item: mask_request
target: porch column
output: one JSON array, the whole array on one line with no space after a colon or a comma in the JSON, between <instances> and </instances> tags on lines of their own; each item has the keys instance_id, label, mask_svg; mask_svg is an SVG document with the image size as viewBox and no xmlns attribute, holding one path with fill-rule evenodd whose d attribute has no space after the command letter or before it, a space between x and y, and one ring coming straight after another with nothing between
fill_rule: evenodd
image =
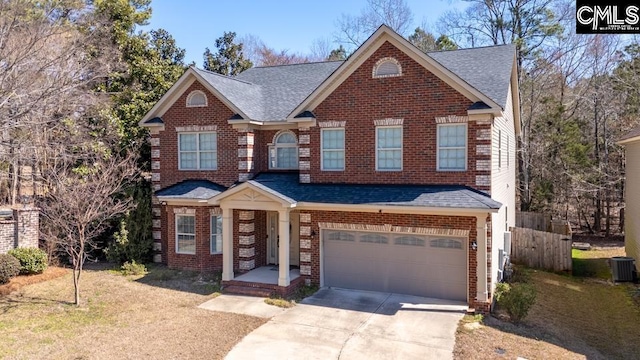
<instances>
[{"instance_id":1,"label":"porch column","mask_svg":"<svg viewBox=\"0 0 640 360\"><path fill-rule=\"evenodd\" d=\"M289 286L290 284L290 237L290 216L289 209L282 210L279 210L279 270L278 286Z\"/></svg>"},{"instance_id":2,"label":"porch column","mask_svg":"<svg viewBox=\"0 0 640 360\"><path fill-rule=\"evenodd\" d=\"M487 301L487 232L486 215L482 216L477 216L477 249L476 253L477 257L477 267L476 271L477 279L477 293L476 298L478 302Z\"/></svg>"},{"instance_id":3,"label":"porch column","mask_svg":"<svg viewBox=\"0 0 640 360\"><path fill-rule=\"evenodd\" d=\"M222 207L222 235L223 239L222 248L223 255L222 278L223 281L228 281L233 280L234 276L233 269L233 210L226 207Z\"/></svg>"}]
</instances>

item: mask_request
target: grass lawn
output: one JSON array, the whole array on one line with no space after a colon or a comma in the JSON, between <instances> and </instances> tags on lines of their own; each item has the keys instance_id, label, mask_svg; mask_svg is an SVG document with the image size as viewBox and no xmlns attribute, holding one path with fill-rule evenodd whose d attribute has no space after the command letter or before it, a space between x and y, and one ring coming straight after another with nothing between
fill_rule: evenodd
<instances>
[{"instance_id":1,"label":"grass lawn","mask_svg":"<svg viewBox=\"0 0 640 360\"><path fill-rule=\"evenodd\" d=\"M131 359L150 358L219 359L224 357L232 347L248 333L264 323L264 319L234 314L214 312L197 308L199 304L217 295L218 288L215 279L203 278L197 273L179 272L160 267L152 267L147 275L126 277L107 269L89 270L83 273L80 285L83 305L79 307L73 306L73 287L70 272L54 279L26 286L8 295L0 296L0 358L13 359L33 359L37 358L60 359Z\"/></svg>"},{"instance_id":2,"label":"grass lawn","mask_svg":"<svg viewBox=\"0 0 640 360\"><path fill-rule=\"evenodd\" d=\"M574 276L538 271L532 271L532 281L538 292L537 300L529 315L521 324L515 325L490 316L484 318L479 327L474 328L461 323L457 335L454 356L458 359L485 359L489 358L514 359L519 356L529 359L630 359L640 357L640 306L634 300L640 293L637 285L627 284L612 285L606 261L607 257L624 255L624 249L607 247L588 251L574 252L574 265L578 264L578 273L582 276Z\"/></svg>"}]
</instances>

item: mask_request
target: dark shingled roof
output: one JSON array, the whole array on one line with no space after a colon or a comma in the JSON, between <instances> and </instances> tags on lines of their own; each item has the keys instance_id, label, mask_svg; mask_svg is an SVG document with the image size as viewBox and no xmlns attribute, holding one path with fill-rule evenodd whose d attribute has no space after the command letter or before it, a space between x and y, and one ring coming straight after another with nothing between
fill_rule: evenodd
<instances>
[{"instance_id":1,"label":"dark shingled roof","mask_svg":"<svg viewBox=\"0 0 640 360\"><path fill-rule=\"evenodd\" d=\"M283 120L343 63L342 61L332 61L328 62L322 62L251 68L239 74L236 78L245 81L258 85L262 89L263 103L263 117L255 120L271 121L276 120Z\"/></svg>"},{"instance_id":2,"label":"dark shingled roof","mask_svg":"<svg viewBox=\"0 0 640 360\"><path fill-rule=\"evenodd\" d=\"M193 68L199 75L252 120L265 121L282 121L337 69L344 61L308 63L251 68L234 77L230 77L200 69ZM504 109L506 105L514 56L516 49L514 45L496 46L426 53L427 55L458 76L464 81L494 101ZM483 102L479 104L473 106L482 106Z\"/></svg>"},{"instance_id":3,"label":"dark shingled roof","mask_svg":"<svg viewBox=\"0 0 640 360\"><path fill-rule=\"evenodd\" d=\"M432 58L473 87L494 101L504 109L506 106L512 68L514 65L514 58L516 50L516 46L511 44L509 45L504 45L446 51L426 53Z\"/></svg>"},{"instance_id":4,"label":"dark shingled roof","mask_svg":"<svg viewBox=\"0 0 640 360\"><path fill-rule=\"evenodd\" d=\"M341 65L343 61L332 61L330 62L322 62L251 68L234 77L229 77L197 68L192 68L227 99L253 120L264 121L282 121L327 78Z\"/></svg>"},{"instance_id":5,"label":"dark shingled roof","mask_svg":"<svg viewBox=\"0 0 640 360\"><path fill-rule=\"evenodd\" d=\"M248 182L276 195L283 196L290 202L307 202L337 204L367 204L374 205L454 208L477 209L499 209L501 204L491 198L486 194L465 186L453 185L369 185L347 184L299 184L299 174L285 173L263 173Z\"/></svg>"},{"instance_id":6,"label":"dark shingled roof","mask_svg":"<svg viewBox=\"0 0 640 360\"><path fill-rule=\"evenodd\" d=\"M622 141L637 137L640 137L640 126L637 127L633 129L622 137L620 140L621 141Z\"/></svg>"},{"instance_id":7,"label":"dark shingled roof","mask_svg":"<svg viewBox=\"0 0 640 360\"><path fill-rule=\"evenodd\" d=\"M206 180L187 180L159 190L154 194L159 197L174 199L191 199L206 200L228 189L225 187Z\"/></svg>"}]
</instances>

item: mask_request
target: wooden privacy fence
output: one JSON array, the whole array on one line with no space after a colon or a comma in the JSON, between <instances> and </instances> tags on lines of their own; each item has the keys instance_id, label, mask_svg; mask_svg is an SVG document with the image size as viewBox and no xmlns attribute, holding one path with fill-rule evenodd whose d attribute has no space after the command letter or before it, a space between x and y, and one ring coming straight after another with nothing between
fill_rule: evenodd
<instances>
[{"instance_id":1,"label":"wooden privacy fence","mask_svg":"<svg viewBox=\"0 0 640 360\"><path fill-rule=\"evenodd\" d=\"M572 244L571 235L566 235L515 227L510 229L511 233L511 262L519 264L523 264L529 267L553 271L572 271Z\"/></svg>"},{"instance_id":2,"label":"wooden privacy fence","mask_svg":"<svg viewBox=\"0 0 640 360\"><path fill-rule=\"evenodd\" d=\"M552 220L551 215L541 213L529 212L516 212L516 227L522 228L533 229L535 230L549 232L566 235L571 235L571 227L567 220Z\"/></svg>"}]
</instances>

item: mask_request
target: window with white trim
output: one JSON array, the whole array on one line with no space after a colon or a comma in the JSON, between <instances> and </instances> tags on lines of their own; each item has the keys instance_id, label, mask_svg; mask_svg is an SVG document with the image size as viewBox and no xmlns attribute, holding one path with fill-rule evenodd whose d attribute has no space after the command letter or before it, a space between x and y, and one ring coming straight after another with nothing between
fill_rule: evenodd
<instances>
[{"instance_id":1,"label":"window with white trim","mask_svg":"<svg viewBox=\"0 0 640 360\"><path fill-rule=\"evenodd\" d=\"M217 132L203 132L201 133L179 133L179 170L217 170Z\"/></svg>"},{"instance_id":2,"label":"window with white trim","mask_svg":"<svg viewBox=\"0 0 640 360\"><path fill-rule=\"evenodd\" d=\"M275 137L274 142L269 148L269 169L298 169L298 146L296 138L294 134L287 131L279 134Z\"/></svg>"},{"instance_id":3,"label":"window with white trim","mask_svg":"<svg viewBox=\"0 0 640 360\"><path fill-rule=\"evenodd\" d=\"M195 215L176 215L175 221L176 225L176 253L183 254L196 254Z\"/></svg>"},{"instance_id":4,"label":"window with white trim","mask_svg":"<svg viewBox=\"0 0 640 360\"><path fill-rule=\"evenodd\" d=\"M321 131L321 153L322 151L321 166L321 170L333 170L335 171L344 170L345 166L345 128L323 128Z\"/></svg>"},{"instance_id":5,"label":"window with white trim","mask_svg":"<svg viewBox=\"0 0 640 360\"><path fill-rule=\"evenodd\" d=\"M501 168L502 164L502 134L501 130L498 130L498 168Z\"/></svg>"},{"instance_id":6,"label":"window with white trim","mask_svg":"<svg viewBox=\"0 0 640 360\"><path fill-rule=\"evenodd\" d=\"M210 254L217 254L222 253L222 215L212 215L210 223L211 234L210 241Z\"/></svg>"},{"instance_id":7,"label":"window with white trim","mask_svg":"<svg viewBox=\"0 0 640 360\"><path fill-rule=\"evenodd\" d=\"M190 93L187 97L186 102L186 106L189 107L206 107L207 105L207 97L202 91L196 90Z\"/></svg>"},{"instance_id":8,"label":"window with white trim","mask_svg":"<svg viewBox=\"0 0 640 360\"><path fill-rule=\"evenodd\" d=\"M372 74L374 78L379 78L401 76L402 74L402 69L400 63L395 59L390 57L386 57L379 60L377 62L374 66L373 70L373 74Z\"/></svg>"},{"instance_id":9,"label":"window with white trim","mask_svg":"<svg viewBox=\"0 0 640 360\"><path fill-rule=\"evenodd\" d=\"M510 165L510 139L508 134L507 133L506 140L506 163L508 169Z\"/></svg>"},{"instance_id":10,"label":"window with white trim","mask_svg":"<svg viewBox=\"0 0 640 360\"><path fill-rule=\"evenodd\" d=\"M381 171L397 171L402 170L402 147L403 139L402 126L378 126L376 129L376 170Z\"/></svg>"},{"instance_id":11,"label":"window with white trim","mask_svg":"<svg viewBox=\"0 0 640 360\"><path fill-rule=\"evenodd\" d=\"M437 170L452 171L466 170L467 156L467 124L439 124L437 127Z\"/></svg>"}]
</instances>

